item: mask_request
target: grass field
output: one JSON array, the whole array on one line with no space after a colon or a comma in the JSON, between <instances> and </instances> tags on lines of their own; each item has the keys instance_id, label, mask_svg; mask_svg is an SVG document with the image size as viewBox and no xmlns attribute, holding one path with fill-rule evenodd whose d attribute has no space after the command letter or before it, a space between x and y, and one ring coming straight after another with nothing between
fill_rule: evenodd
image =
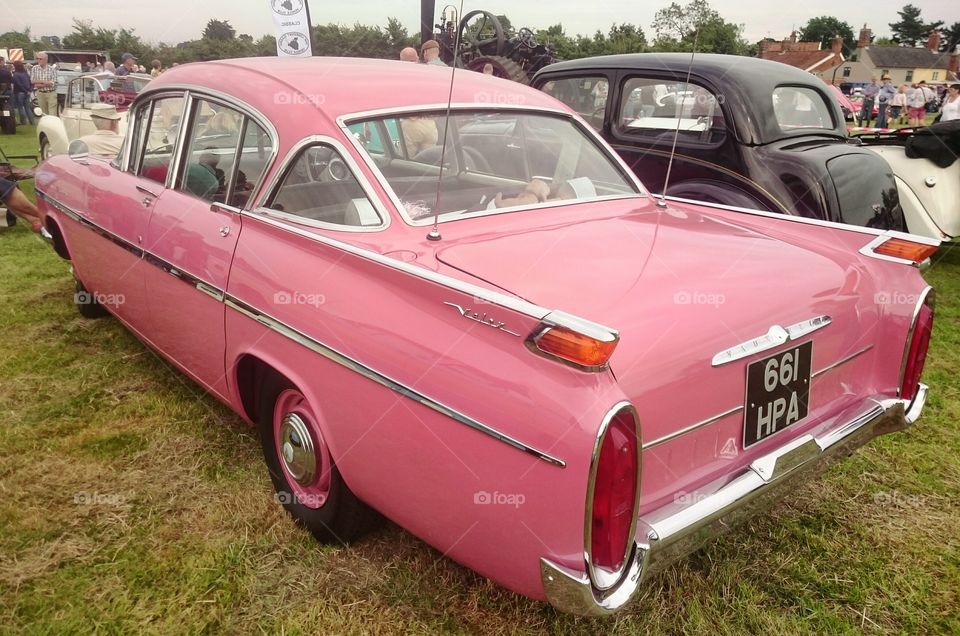
<instances>
[{"instance_id":1,"label":"grass field","mask_svg":"<svg viewBox=\"0 0 960 636\"><path fill-rule=\"evenodd\" d=\"M0 633L350 633L762 633L960 633L960 373L960 249L943 247L925 276L938 290L938 315L925 378L932 388L925 416L911 430L877 440L815 482L803 486L777 507L653 579L643 596L627 611L610 620L588 620L558 614L548 606L515 596L446 558L392 524L350 547L319 546L275 504L256 438L242 421L156 357L114 320L82 320L72 305L73 286L67 265L21 224L0 234L0 412ZM13 138L0 136L0 145L10 153L34 147L30 127Z\"/></svg>"}]
</instances>

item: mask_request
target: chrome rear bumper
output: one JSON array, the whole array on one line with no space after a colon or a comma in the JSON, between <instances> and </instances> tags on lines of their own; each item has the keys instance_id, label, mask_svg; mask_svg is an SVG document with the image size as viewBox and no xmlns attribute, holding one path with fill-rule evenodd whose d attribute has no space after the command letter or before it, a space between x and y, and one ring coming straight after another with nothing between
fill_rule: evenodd
<instances>
[{"instance_id":1,"label":"chrome rear bumper","mask_svg":"<svg viewBox=\"0 0 960 636\"><path fill-rule=\"evenodd\" d=\"M606 615L618 611L632 599L646 577L694 551L729 528L759 512L778 499L787 486L794 485L802 477L811 478L877 436L901 430L918 420L925 403L928 387L921 384L916 397L911 404L896 399L872 400L866 409L820 436L804 435L751 463L744 472L712 493L679 510L674 507L653 511L639 520L631 562L619 584L603 594L592 586L587 575L556 564L543 557L540 561L541 576L547 600L561 611L588 616Z\"/></svg>"}]
</instances>

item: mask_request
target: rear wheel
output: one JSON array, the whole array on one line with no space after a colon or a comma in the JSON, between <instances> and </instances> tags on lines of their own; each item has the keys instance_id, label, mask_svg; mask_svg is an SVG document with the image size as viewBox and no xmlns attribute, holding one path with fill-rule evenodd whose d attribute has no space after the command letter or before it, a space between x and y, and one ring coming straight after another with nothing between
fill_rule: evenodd
<instances>
[{"instance_id":1,"label":"rear wheel","mask_svg":"<svg viewBox=\"0 0 960 636\"><path fill-rule=\"evenodd\" d=\"M49 141L47 137L43 135L40 140L40 157L42 162L50 158L51 154L51 150Z\"/></svg>"},{"instance_id":2,"label":"rear wheel","mask_svg":"<svg viewBox=\"0 0 960 636\"><path fill-rule=\"evenodd\" d=\"M345 543L361 536L377 525L379 516L355 496L346 485L332 457L315 411L301 391L285 380L271 379L266 382L260 399L259 430L261 445L277 499L298 523L307 529L320 541L326 543Z\"/></svg>"}]
</instances>

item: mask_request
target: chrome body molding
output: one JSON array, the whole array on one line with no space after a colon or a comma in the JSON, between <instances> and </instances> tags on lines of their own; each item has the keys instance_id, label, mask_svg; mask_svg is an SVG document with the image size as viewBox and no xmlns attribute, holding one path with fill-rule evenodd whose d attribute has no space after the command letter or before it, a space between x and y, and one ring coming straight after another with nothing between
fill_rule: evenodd
<instances>
[{"instance_id":1,"label":"chrome body molding","mask_svg":"<svg viewBox=\"0 0 960 636\"><path fill-rule=\"evenodd\" d=\"M757 459L731 481L682 508L671 504L642 516L635 537L633 553L624 577L613 589L598 590L583 571L575 571L544 558L540 559L541 581L549 602L562 611L589 616L608 615L624 607L636 594L644 580L673 562L691 553L732 526L762 511L802 480L812 478L875 437L904 429L916 421L922 411L928 388L920 384L916 399L910 404L898 399L868 399L836 418L836 426L822 436L804 435Z\"/></svg>"},{"instance_id":2,"label":"chrome body molding","mask_svg":"<svg viewBox=\"0 0 960 636\"><path fill-rule=\"evenodd\" d=\"M361 363L348 357L234 297L227 295L225 291L190 273L186 272L142 249L138 248L139 256L152 265L194 287L200 292L253 319L304 346L398 393L506 444L556 466L565 467L565 462L547 453L527 445L509 436L388 377ZM38 190L38 195L69 217L127 249L133 247L130 243L85 219L68 207ZM388 264L403 264L399 261L380 256ZM358 248L351 248L360 252L367 252ZM271 224L272 220L260 219Z\"/></svg>"},{"instance_id":3,"label":"chrome body molding","mask_svg":"<svg viewBox=\"0 0 960 636\"><path fill-rule=\"evenodd\" d=\"M762 217L818 226L870 235L904 239L915 242L933 245L940 245L939 241L907 233L890 230L883 230L861 226L848 225L836 222L760 210L710 202L701 201L667 195L666 200L698 206L739 212ZM896 258L896 262L903 262L913 265L912 261L904 261ZM871 254L870 256L881 258L887 258Z\"/></svg>"},{"instance_id":4,"label":"chrome body molding","mask_svg":"<svg viewBox=\"0 0 960 636\"><path fill-rule=\"evenodd\" d=\"M766 334L719 352L712 358L712 366L716 367L760 353L780 346L788 342L793 341L829 325L832 321L829 316L821 315L784 328L778 325L773 325Z\"/></svg>"},{"instance_id":5,"label":"chrome body molding","mask_svg":"<svg viewBox=\"0 0 960 636\"><path fill-rule=\"evenodd\" d=\"M644 450L657 446L675 439L711 424L719 420L743 410L744 405L739 405L721 413L714 415L671 433L655 439L642 445ZM850 361L872 349L873 345L871 344L846 356L823 368L811 373L812 378L818 376L834 369Z\"/></svg>"},{"instance_id":6,"label":"chrome body molding","mask_svg":"<svg viewBox=\"0 0 960 636\"><path fill-rule=\"evenodd\" d=\"M565 462L518 440L472 418L448 406L357 361L295 329L235 297L228 294L224 300L226 306L251 319L306 348L358 374L422 405L523 452L558 467L565 467Z\"/></svg>"},{"instance_id":7,"label":"chrome body molding","mask_svg":"<svg viewBox=\"0 0 960 636\"><path fill-rule=\"evenodd\" d=\"M290 223L253 211L243 211L243 216L339 250L471 296L490 304L502 307L541 321L548 320L552 324L570 329L598 339L615 339L619 337L617 330L564 312L550 310L516 297L475 285L450 276L336 239L304 229Z\"/></svg>"}]
</instances>

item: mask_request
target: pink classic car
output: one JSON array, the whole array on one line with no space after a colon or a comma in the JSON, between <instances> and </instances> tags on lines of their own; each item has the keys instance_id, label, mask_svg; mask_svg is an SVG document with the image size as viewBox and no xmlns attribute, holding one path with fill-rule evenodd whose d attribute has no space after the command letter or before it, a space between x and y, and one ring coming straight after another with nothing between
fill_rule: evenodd
<instances>
[{"instance_id":1,"label":"pink classic car","mask_svg":"<svg viewBox=\"0 0 960 636\"><path fill-rule=\"evenodd\" d=\"M559 102L538 91L480 74L447 69L386 61L270 58L182 65L165 73L137 96L122 154L109 164L79 152L50 159L39 168L36 182L50 243L72 265L83 315L111 314L258 430L278 501L322 542L359 538L382 514L462 564L523 595L548 601L561 610L592 616L624 608L649 575L877 435L902 429L918 419L927 393L920 380L933 318L933 295L918 273L938 243L911 236L682 200L655 200L589 126Z\"/></svg>"}]
</instances>

